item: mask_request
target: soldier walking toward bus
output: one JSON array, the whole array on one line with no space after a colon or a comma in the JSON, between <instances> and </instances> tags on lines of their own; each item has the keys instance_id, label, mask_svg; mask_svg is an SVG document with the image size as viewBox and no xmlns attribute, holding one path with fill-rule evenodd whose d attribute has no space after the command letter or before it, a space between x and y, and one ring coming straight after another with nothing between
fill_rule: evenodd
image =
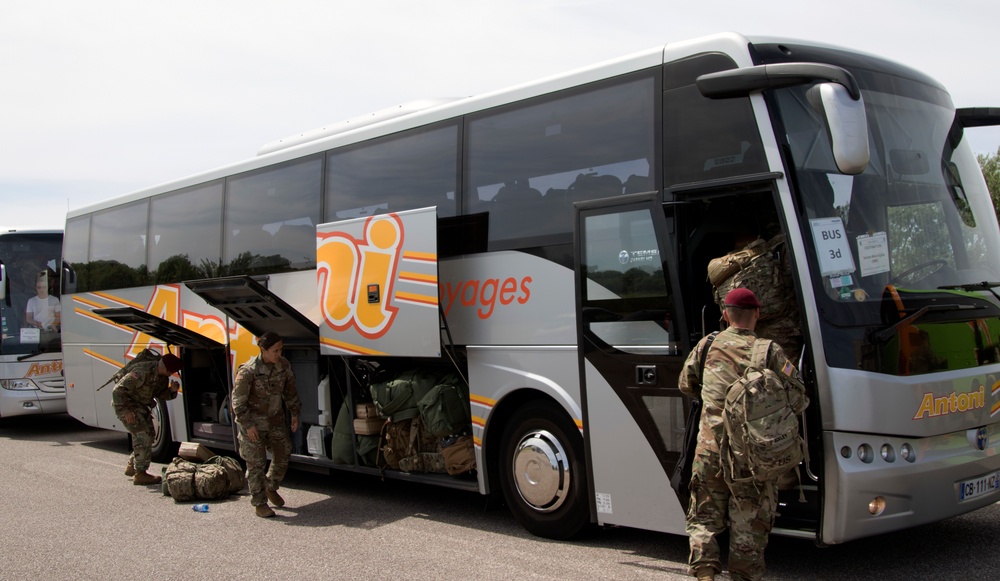
<instances>
[{"instance_id":1,"label":"soldier walking toward bus","mask_svg":"<svg viewBox=\"0 0 1000 581\"><path fill-rule=\"evenodd\" d=\"M292 446L285 420L283 401L291 416L291 431L297 431L299 425L300 401L297 394L294 375L289 362L282 355L283 341L275 332L266 332L257 339L260 354L241 366L237 373L232 399L234 416L238 427L239 452L247 465L247 475L252 505L258 517L272 517L276 514L268 505L268 501L278 508L284 506L284 500L278 493L278 488L287 471ZM264 474L268 451L272 452L272 459L269 470Z\"/></svg>"},{"instance_id":2,"label":"soldier walking toward bus","mask_svg":"<svg viewBox=\"0 0 1000 581\"><path fill-rule=\"evenodd\" d=\"M179 383L168 378L182 367L178 356L168 353L161 357L145 361L136 362L115 385L112 396L112 402L116 415L130 434L132 438L133 449L124 474L133 478L133 483L137 485L157 484L161 482L161 477L146 473L151 461L152 443L155 436L155 431L152 421L151 409L155 404L155 399L170 400L176 398L180 387Z\"/></svg>"},{"instance_id":3,"label":"soldier walking toward bus","mask_svg":"<svg viewBox=\"0 0 1000 581\"><path fill-rule=\"evenodd\" d=\"M700 369L707 338L700 341L688 356L680 376L679 387L684 394L703 402L690 484L691 498L687 514L686 529L690 537L689 571L701 581L712 580L722 569L717 536L724 531L728 519L730 532L729 569L732 579L761 579L764 571L764 553L777 508L777 480L727 483L726 477L720 451L724 428L722 416L728 389L750 365L752 348L757 338L754 331L760 312L760 305L753 292L745 288L735 288L725 295L723 316L730 327L718 334L706 355L704 369ZM799 380L799 374L777 343L772 343L765 365L777 373Z\"/></svg>"}]
</instances>

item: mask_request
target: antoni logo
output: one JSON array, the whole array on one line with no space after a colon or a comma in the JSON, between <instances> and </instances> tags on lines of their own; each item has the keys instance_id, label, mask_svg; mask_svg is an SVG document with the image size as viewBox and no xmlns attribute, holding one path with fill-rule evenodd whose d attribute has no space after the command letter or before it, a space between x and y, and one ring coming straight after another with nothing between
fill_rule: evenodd
<instances>
[{"instance_id":1,"label":"antoni logo","mask_svg":"<svg viewBox=\"0 0 1000 581\"><path fill-rule=\"evenodd\" d=\"M343 331L353 326L362 336L371 339L379 338L388 331L399 308L388 306L388 297L393 296L393 283L399 263L403 240L403 224L396 214L372 216L365 223L361 240L341 231L319 235L320 241L317 247L317 279L321 310L326 323L336 331ZM368 302L367 286L378 283L381 301Z\"/></svg>"}]
</instances>

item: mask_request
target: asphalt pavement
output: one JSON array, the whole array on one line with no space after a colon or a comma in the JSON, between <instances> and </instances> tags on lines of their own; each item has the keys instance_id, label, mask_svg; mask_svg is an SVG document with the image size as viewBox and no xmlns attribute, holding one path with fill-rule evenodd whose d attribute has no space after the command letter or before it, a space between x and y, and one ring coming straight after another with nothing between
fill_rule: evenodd
<instances>
[{"instance_id":1,"label":"asphalt pavement","mask_svg":"<svg viewBox=\"0 0 1000 581\"><path fill-rule=\"evenodd\" d=\"M0 419L0 579L337 579L691 579L686 576L687 538L624 528L600 529L578 541L556 542L534 537L522 529L504 507L490 504L478 494L339 472L323 475L292 469L281 491L286 503L272 520L255 517L247 493L210 503L207 514L191 510L195 502L177 503L161 494L159 486L138 487L122 474L129 454L125 434L86 427L65 414L48 417ZM880 579L994 579L1000 569L1000 553L993 544L1000 536L1000 504L981 511L916 529L825 548L800 540L773 537L767 552L767 579Z\"/></svg>"}]
</instances>

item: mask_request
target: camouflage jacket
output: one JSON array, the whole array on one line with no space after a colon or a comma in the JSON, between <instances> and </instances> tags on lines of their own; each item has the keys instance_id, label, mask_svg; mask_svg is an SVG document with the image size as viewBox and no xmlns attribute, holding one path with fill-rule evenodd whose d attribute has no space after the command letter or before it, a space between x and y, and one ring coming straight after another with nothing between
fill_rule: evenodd
<instances>
[{"instance_id":1,"label":"camouflage jacket","mask_svg":"<svg viewBox=\"0 0 1000 581\"><path fill-rule=\"evenodd\" d=\"M270 425L279 426L284 425L283 400L291 416L298 416L301 408L300 400L297 394L294 375L289 362L283 356L275 365L267 364L258 356L256 356L240 367L237 373L232 398L233 411L236 423L244 430L255 426L260 430L267 431Z\"/></svg>"},{"instance_id":2,"label":"camouflage jacket","mask_svg":"<svg viewBox=\"0 0 1000 581\"><path fill-rule=\"evenodd\" d=\"M138 363L123 377L116 383L112 395L112 405L116 408L131 406L151 408L154 404L154 398L162 400L171 400L177 397L177 393L169 388L169 378L158 373L159 358L155 360Z\"/></svg>"},{"instance_id":3,"label":"camouflage jacket","mask_svg":"<svg viewBox=\"0 0 1000 581\"><path fill-rule=\"evenodd\" d=\"M716 337L706 357L704 375L700 373L701 354L706 342L704 337L686 359L679 378L679 389L687 396L701 400L703 404L699 432L699 446L718 453L723 434L722 412L729 386L744 373L750 362L752 348L757 336L751 330L729 327ZM785 355L779 344L773 342L767 357L767 367L779 374L792 377L801 381L798 371Z\"/></svg>"}]
</instances>

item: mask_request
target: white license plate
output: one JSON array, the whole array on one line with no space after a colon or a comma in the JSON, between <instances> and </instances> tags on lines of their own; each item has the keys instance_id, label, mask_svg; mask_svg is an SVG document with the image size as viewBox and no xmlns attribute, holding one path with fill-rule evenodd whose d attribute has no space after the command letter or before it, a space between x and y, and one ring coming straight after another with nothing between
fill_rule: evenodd
<instances>
[{"instance_id":1,"label":"white license plate","mask_svg":"<svg viewBox=\"0 0 1000 581\"><path fill-rule=\"evenodd\" d=\"M969 500L1000 489L1000 472L995 472L984 476L964 481L960 483L960 501Z\"/></svg>"}]
</instances>

